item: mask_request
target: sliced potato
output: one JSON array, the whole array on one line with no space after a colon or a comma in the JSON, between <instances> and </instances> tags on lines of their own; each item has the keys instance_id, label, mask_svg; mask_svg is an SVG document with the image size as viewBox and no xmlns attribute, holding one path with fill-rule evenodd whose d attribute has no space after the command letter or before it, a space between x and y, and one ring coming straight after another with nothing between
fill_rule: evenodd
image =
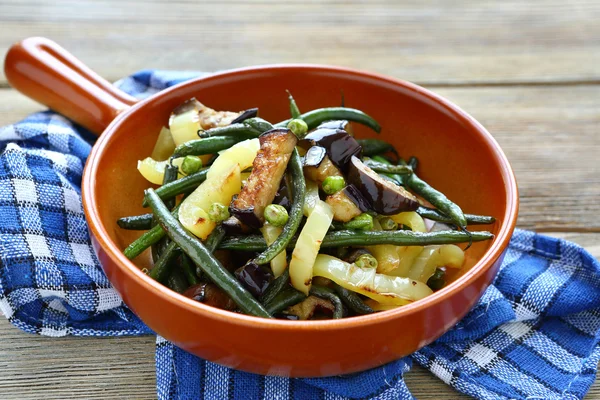
<instances>
[{"instance_id":1,"label":"sliced potato","mask_svg":"<svg viewBox=\"0 0 600 400\"><path fill-rule=\"evenodd\" d=\"M181 205L178 216L180 221L185 228L201 239L206 239L211 232L215 228L216 224L208 218L207 212L212 204L217 202L221 204L229 204L233 196L241 191L241 182L240 169L239 165L235 164L231 168L220 175L213 176L205 181L184 200Z\"/></svg>"},{"instance_id":2,"label":"sliced potato","mask_svg":"<svg viewBox=\"0 0 600 400\"><path fill-rule=\"evenodd\" d=\"M137 169L143 177L152 183L158 185L162 185L163 181L165 168L168 164L169 160L162 161L158 161L148 156L146 159L138 161ZM183 158L178 158L173 160L173 165L180 167L183 160ZM179 172L179 177L183 176Z\"/></svg>"},{"instance_id":3,"label":"sliced potato","mask_svg":"<svg viewBox=\"0 0 600 400\"><path fill-rule=\"evenodd\" d=\"M271 268L275 278L279 277L284 272L287 267L287 258L286 251L285 249L280 253L270 262ZM279 236L284 228L277 227L267 223L260 229L267 244L267 245L271 245Z\"/></svg>"},{"instance_id":4,"label":"sliced potato","mask_svg":"<svg viewBox=\"0 0 600 400\"><path fill-rule=\"evenodd\" d=\"M382 304L401 305L405 305L407 301L415 301L424 298L433 292L425 283L406 278L396 277L376 273L375 269L371 268L360 268L353 264L350 264L329 255L319 254L315 260L312 273L316 276L322 276L330 279L334 281L339 285L353 291L364 295L377 301Z\"/></svg>"},{"instance_id":5,"label":"sliced potato","mask_svg":"<svg viewBox=\"0 0 600 400\"><path fill-rule=\"evenodd\" d=\"M221 151L216 159L211 166L207 175L208 178L215 175L221 174L223 170L228 170L233 164L239 164L241 171L243 171L252 166L254 160L260 148L260 144L259 139L250 139L238 143L228 149Z\"/></svg>"},{"instance_id":6,"label":"sliced potato","mask_svg":"<svg viewBox=\"0 0 600 400\"><path fill-rule=\"evenodd\" d=\"M172 155L175 148L175 144L172 137L170 130L166 127L162 127L158 137L151 155L151 158L155 160L162 161L166 160Z\"/></svg>"},{"instance_id":7,"label":"sliced potato","mask_svg":"<svg viewBox=\"0 0 600 400\"><path fill-rule=\"evenodd\" d=\"M333 213L329 205L319 199L314 209L308 218L299 236L292 254L292 258L289 267L291 284L296 289L308 295L311 286L313 274L313 265L318 254L323 239L330 227L333 217Z\"/></svg>"},{"instance_id":8,"label":"sliced potato","mask_svg":"<svg viewBox=\"0 0 600 400\"><path fill-rule=\"evenodd\" d=\"M229 125L232 121L240 115L240 113L225 111L217 111L204 105L193 97L174 109L170 117L169 126L174 142L176 146L191 140L198 139L198 131L205 130L216 127Z\"/></svg>"}]
</instances>

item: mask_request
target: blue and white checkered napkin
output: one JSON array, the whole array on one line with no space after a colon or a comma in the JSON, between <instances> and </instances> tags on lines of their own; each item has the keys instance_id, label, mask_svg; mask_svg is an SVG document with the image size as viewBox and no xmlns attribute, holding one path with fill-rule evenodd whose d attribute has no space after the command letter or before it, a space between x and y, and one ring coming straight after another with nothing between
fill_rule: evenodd
<instances>
[{"instance_id":1,"label":"blue and white checkered napkin","mask_svg":"<svg viewBox=\"0 0 600 400\"><path fill-rule=\"evenodd\" d=\"M464 393L483 399L582 399L594 380L600 353L600 264L586 251L574 244L524 231L516 231L503 265L495 281L477 305L456 327L434 343L409 357L363 373L323 379L292 379L260 376L228 369L192 356L158 337L156 353L157 389L160 399L259 399L365 398L398 399L413 398L402 380L413 360L425 367L449 385ZM15 325L28 332L51 336L126 336L152 333L122 302L103 273L91 247L80 198L80 183L83 166L90 149L91 135L54 112L40 112L14 125L0 128L0 310ZM179 82L200 75L196 73L142 71L117 83L124 90L139 97L144 97Z\"/></svg>"}]
</instances>

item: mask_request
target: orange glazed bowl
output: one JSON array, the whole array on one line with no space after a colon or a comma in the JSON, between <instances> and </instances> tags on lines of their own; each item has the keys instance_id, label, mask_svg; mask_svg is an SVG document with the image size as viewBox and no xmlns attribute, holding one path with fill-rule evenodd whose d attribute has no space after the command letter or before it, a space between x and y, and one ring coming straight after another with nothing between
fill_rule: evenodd
<instances>
[{"instance_id":1,"label":"orange glazed bowl","mask_svg":"<svg viewBox=\"0 0 600 400\"><path fill-rule=\"evenodd\" d=\"M101 135L88 158L82 185L84 206L94 247L106 274L127 305L154 331L181 348L210 361L249 372L297 377L331 376L369 369L410 354L435 340L452 327L469 311L492 281L500 265L516 223L518 204L517 185L509 163L496 141L479 123L454 104L419 86L386 76L339 67L308 65L268 65L222 72L183 83L138 102L97 76L52 41L32 37L14 46L7 55L5 67L7 78L14 87ZM364 110L382 125L380 138L391 142L404 157L415 155L420 159L419 175L461 206L467 212L495 216L498 222L482 229L489 229L496 235L492 241L475 243L466 253L465 266L444 289L410 305L369 315L337 320L313 321L291 321L263 319L217 309L184 297L146 276L140 269L149 266L150 258L144 255L131 262L121 252L140 232L120 230L115 222L119 217L147 212L141 205L144 191L150 184L136 171L136 162L150 155L161 126L166 126L171 110L192 96L214 109L237 110L259 107L262 118L275 122L289 117L286 90L290 90L302 110L339 105L342 91L347 106ZM358 138L377 137L374 132L356 124L353 131Z\"/></svg>"}]
</instances>

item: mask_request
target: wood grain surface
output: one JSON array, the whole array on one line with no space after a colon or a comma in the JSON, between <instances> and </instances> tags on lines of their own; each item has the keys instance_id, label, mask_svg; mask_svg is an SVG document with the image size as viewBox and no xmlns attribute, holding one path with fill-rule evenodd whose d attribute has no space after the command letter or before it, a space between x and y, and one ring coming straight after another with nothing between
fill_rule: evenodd
<instances>
[{"instance_id":1,"label":"wood grain surface","mask_svg":"<svg viewBox=\"0 0 600 400\"><path fill-rule=\"evenodd\" d=\"M519 227L541 231L581 244L600 259L600 165L597 161L600 145L600 1L400 1L292 1L220 2L127 0L65 1L0 0L0 56L4 54L12 42L36 34L54 39L108 79L114 80L143 68L215 70L247 65L283 62L307 62L337 64L376 71L420 83L457 103L487 127L504 149L515 170L521 195ZM0 318L0 399L155 399L154 338L47 338L24 334ZM465 399L422 368L414 367L405 380L418 399ZM42 107L9 89L0 72L0 126L13 122ZM586 398L600 400L600 385L596 383Z\"/></svg>"}]
</instances>

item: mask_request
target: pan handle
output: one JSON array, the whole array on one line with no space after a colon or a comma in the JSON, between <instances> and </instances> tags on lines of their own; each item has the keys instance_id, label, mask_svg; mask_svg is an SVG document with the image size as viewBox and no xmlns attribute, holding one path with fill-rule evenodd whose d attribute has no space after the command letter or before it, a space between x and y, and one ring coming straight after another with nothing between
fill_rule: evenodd
<instances>
[{"instance_id":1,"label":"pan handle","mask_svg":"<svg viewBox=\"0 0 600 400\"><path fill-rule=\"evenodd\" d=\"M31 37L15 44L10 48L6 56L4 67L6 78L11 86L25 95L45 105L71 119L99 136L109 124L118 114L132 106L138 100L112 86L109 82L99 76L71 54L51 40L39 37Z\"/></svg>"}]
</instances>

